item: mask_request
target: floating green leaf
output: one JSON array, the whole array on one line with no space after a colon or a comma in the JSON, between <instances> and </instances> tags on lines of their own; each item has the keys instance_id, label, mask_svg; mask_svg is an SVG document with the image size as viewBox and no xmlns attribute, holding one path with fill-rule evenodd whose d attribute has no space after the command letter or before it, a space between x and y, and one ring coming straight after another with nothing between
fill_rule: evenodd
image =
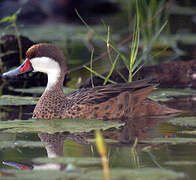
<instances>
[{"instance_id":1,"label":"floating green leaf","mask_svg":"<svg viewBox=\"0 0 196 180\"><path fill-rule=\"evenodd\" d=\"M175 137L173 138L156 138L148 139L140 141L140 142L144 143L155 144L164 144L162 143L171 144L181 144L192 143L196 143L196 138L187 138Z\"/></svg>"},{"instance_id":2,"label":"floating green leaf","mask_svg":"<svg viewBox=\"0 0 196 180\"><path fill-rule=\"evenodd\" d=\"M6 148L10 148L23 147L43 147L47 144L39 141L0 141L0 149Z\"/></svg>"},{"instance_id":3,"label":"floating green leaf","mask_svg":"<svg viewBox=\"0 0 196 180\"><path fill-rule=\"evenodd\" d=\"M33 160L36 163L57 163L68 164L72 164L76 166L80 166L97 165L101 164L101 160L100 158L84 157L61 157L57 158L37 158Z\"/></svg>"},{"instance_id":4,"label":"floating green leaf","mask_svg":"<svg viewBox=\"0 0 196 180\"><path fill-rule=\"evenodd\" d=\"M1 96L0 97L0 104L1 106L8 105L32 105L36 104L38 100L38 98L32 97L23 97L17 96L7 95L3 95Z\"/></svg>"},{"instance_id":5,"label":"floating green leaf","mask_svg":"<svg viewBox=\"0 0 196 180\"><path fill-rule=\"evenodd\" d=\"M143 168L141 169L131 169L133 170L127 169L110 169L110 176L112 180L117 180L121 179L128 180L156 180L177 179L185 177L183 173L177 173L173 171L164 169L148 168ZM93 176L93 180L102 180L104 179L103 172L102 170L98 170L96 171L90 171L85 174L81 175L80 178L81 180L85 179L86 180L90 180Z\"/></svg>"},{"instance_id":6,"label":"floating green leaf","mask_svg":"<svg viewBox=\"0 0 196 180\"><path fill-rule=\"evenodd\" d=\"M170 97L166 97L164 94L160 94L156 93L154 95L154 91L153 93L149 95L149 98L155 101L162 101L163 102L168 101L173 98Z\"/></svg>"},{"instance_id":7,"label":"floating green leaf","mask_svg":"<svg viewBox=\"0 0 196 180\"><path fill-rule=\"evenodd\" d=\"M14 133L34 132L45 132L53 134L57 132L68 132L72 133L81 132L88 132L93 130L100 129L105 130L109 128L118 128L123 125L124 125L124 123L110 122L102 121L102 120L82 119L62 119L42 120L37 120L31 119L29 120L23 120L5 121L0 123L0 129L7 129L3 131L5 132Z\"/></svg>"},{"instance_id":8,"label":"floating green leaf","mask_svg":"<svg viewBox=\"0 0 196 180\"><path fill-rule=\"evenodd\" d=\"M196 161L168 161L163 164L168 165L181 166L185 166L190 165L191 166L192 165L196 165Z\"/></svg>"},{"instance_id":9,"label":"floating green leaf","mask_svg":"<svg viewBox=\"0 0 196 180\"><path fill-rule=\"evenodd\" d=\"M171 97L178 96L196 95L196 91L192 89L159 89L153 92L152 93L149 97L154 100L159 101L167 101L171 99Z\"/></svg>"}]
</instances>

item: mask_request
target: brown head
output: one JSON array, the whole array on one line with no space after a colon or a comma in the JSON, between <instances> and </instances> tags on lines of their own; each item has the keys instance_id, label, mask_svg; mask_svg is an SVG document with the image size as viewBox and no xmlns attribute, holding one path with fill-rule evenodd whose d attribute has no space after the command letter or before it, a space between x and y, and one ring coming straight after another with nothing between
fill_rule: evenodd
<instances>
[{"instance_id":1,"label":"brown head","mask_svg":"<svg viewBox=\"0 0 196 180\"><path fill-rule=\"evenodd\" d=\"M62 52L57 46L50 44L45 43L41 43L32 46L27 50L26 55L26 59L32 60L32 59L36 58L41 58L45 57L50 58L50 59L55 61L59 64L63 71L64 68L64 72L67 68L66 64L66 60ZM39 62L40 63L42 63L40 59Z\"/></svg>"}]
</instances>

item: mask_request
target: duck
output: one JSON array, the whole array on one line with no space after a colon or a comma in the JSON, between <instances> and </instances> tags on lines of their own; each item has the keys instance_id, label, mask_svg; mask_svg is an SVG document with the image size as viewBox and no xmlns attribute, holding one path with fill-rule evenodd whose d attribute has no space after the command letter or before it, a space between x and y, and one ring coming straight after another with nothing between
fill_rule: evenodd
<instances>
[{"instance_id":1,"label":"duck","mask_svg":"<svg viewBox=\"0 0 196 180\"><path fill-rule=\"evenodd\" d=\"M81 88L69 94L65 95L63 91L63 83L66 71L67 72L66 59L61 50L56 45L45 43L32 45L27 51L25 60L18 68L9 71L2 74L2 78L8 78L31 72L41 72L47 74L48 80L46 88L35 107L33 113L33 118L40 119L66 118L83 119L100 119L104 120L129 118L133 118L137 116L142 116L166 114L177 113L179 111L160 104L148 98L148 95L158 86L158 82L154 78L149 78L128 83L111 84L104 86L98 86L91 88Z\"/></svg>"}]
</instances>

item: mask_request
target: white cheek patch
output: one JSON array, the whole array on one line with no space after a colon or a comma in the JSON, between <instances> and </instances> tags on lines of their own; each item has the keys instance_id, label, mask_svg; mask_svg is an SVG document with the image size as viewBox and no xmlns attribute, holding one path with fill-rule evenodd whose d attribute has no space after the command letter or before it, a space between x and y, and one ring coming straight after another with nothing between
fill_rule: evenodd
<instances>
[{"instance_id":1,"label":"white cheek patch","mask_svg":"<svg viewBox=\"0 0 196 180\"><path fill-rule=\"evenodd\" d=\"M34 70L34 72L42 72L47 74L48 76L48 81L46 89L47 90L56 84L57 81L60 75L61 70L59 64L54 60L48 57L39 57L35 58L32 58L30 61Z\"/></svg>"}]
</instances>

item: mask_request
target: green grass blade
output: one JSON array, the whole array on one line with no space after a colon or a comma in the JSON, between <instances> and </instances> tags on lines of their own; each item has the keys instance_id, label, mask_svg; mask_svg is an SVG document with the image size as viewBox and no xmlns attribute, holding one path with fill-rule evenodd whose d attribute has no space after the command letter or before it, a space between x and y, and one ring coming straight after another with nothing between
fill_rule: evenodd
<instances>
[{"instance_id":1,"label":"green grass blade","mask_svg":"<svg viewBox=\"0 0 196 180\"><path fill-rule=\"evenodd\" d=\"M129 66L129 77L128 81L131 82L132 80L133 66L135 63L138 52L139 44L139 38L140 38L139 34L140 34L139 30L140 18L140 14L138 5L138 1L136 0L136 24L134 36L132 42L131 48L131 52Z\"/></svg>"},{"instance_id":2,"label":"green grass blade","mask_svg":"<svg viewBox=\"0 0 196 180\"><path fill-rule=\"evenodd\" d=\"M103 76L90 68L84 65L83 67L91 72L102 79L104 79L104 81L106 77ZM108 78L108 82L115 84L116 84L116 82L109 79Z\"/></svg>"},{"instance_id":3,"label":"green grass blade","mask_svg":"<svg viewBox=\"0 0 196 180\"><path fill-rule=\"evenodd\" d=\"M141 65L134 71L132 76L134 77L134 75L144 66L142 65Z\"/></svg>"},{"instance_id":4,"label":"green grass blade","mask_svg":"<svg viewBox=\"0 0 196 180\"><path fill-rule=\"evenodd\" d=\"M94 51L94 49L93 47L91 54L90 65L91 70L92 68L92 63ZM90 71L90 75L92 87L94 87L93 77L93 73L91 72Z\"/></svg>"},{"instance_id":5,"label":"green grass blade","mask_svg":"<svg viewBox=\"0 0 196 180\"><path fill-rule=\"evenodd\" d=\"M114 71L117 61L119 57L119 55L117 55L115 59L113 65L112 63L112 67L109 73L105 79L103 85L107 85L105 84L107 83L109 79L112 74L113 70Z\"/></svg>"}]
</instances>

